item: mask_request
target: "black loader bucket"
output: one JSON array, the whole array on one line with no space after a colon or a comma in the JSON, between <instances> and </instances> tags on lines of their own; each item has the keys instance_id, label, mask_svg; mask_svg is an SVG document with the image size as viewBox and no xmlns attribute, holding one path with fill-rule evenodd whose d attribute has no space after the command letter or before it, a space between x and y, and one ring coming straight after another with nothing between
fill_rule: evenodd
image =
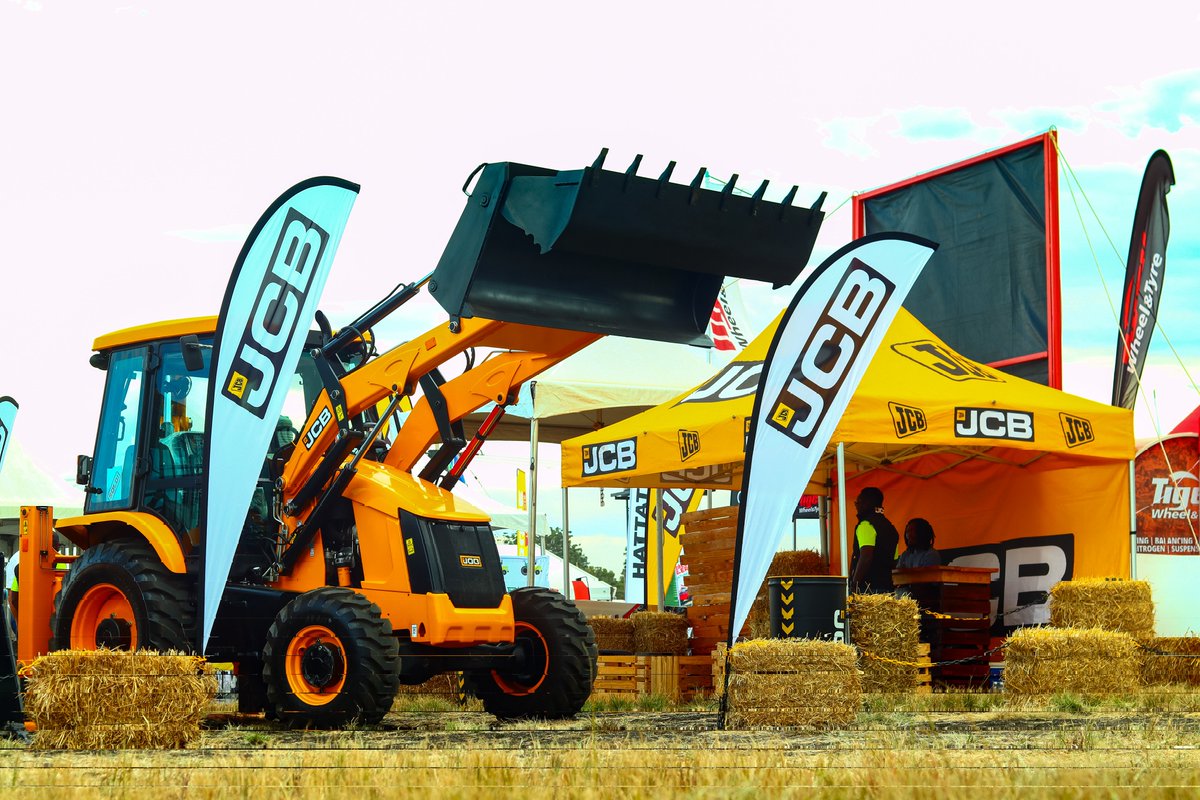
<instances>
[{"instance_id":1,"label":"black loader bucket","mask_svg":"<svg viewBox=\"0 0 1200 800\"><path fill-rule=\"evenodd\" d=\"M482 317L502 321L682 343L707 343L703 336L719 289L726 276L749 278L781 286L792 282L808 261L823 217L820 206L825 194L810 208L791 206L796 187L781 204L764 200L765 180L752 197L734 193L736 177L720 192L701 188L703 168L689 186L670 182L674 161L658 179L636 175L641 155L625 173L604 170L604 151L593 166L581 170L561 171L507 162L484 165L464 211L430 281L428 290L453 317Z\"/></svg>"}]
</instances>

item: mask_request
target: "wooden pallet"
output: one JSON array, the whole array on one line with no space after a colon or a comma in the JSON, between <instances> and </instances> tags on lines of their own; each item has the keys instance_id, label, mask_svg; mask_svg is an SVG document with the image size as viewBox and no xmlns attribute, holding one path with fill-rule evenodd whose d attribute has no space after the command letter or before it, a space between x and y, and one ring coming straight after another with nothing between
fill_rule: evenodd
<instances>
[{"instance_id":1,"label":"wooden pallet","mask_svg":"<svg viewBox=\"0 0 1200 800\"><path fill-rule=\"evenodd\" d=\"M600 655L597 664L597 676L593 686L592 697L625 697L629 699L655 694L662 695L675 702L685 702L713 692L712 660L710 656L643 655Z\"/></svg>"}]
</instances>

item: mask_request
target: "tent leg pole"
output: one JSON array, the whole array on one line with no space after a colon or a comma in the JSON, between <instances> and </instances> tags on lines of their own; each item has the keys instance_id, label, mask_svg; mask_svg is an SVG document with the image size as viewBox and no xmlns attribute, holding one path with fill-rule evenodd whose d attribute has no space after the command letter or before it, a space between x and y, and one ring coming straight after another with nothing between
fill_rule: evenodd
<instances>
[{"instance_id":1,"label":"tent leg pole","mask_svg":"<svg viewBox=\"0 0 1200 800\"><path fill-rule=\"evenodd\" d=\"M846 542L847 534L845 475L845 456L844 443L838 442L836 451L837 465L838 499L838 519L840 564L841 574L847 577L847 594L849 591L849 584L848 563Z\"/></svg>"},{"instance_id":2,"label":"tent leg pole","mask_svg":"<svg viewBox=\"0 0 1200 800\"><path fill-rule=\"evenodd\" d=\"M665 582L665 572L663 543L664 509L662 495L664 490L660 489L656 491L656 517L655 544L657 567L654 574L657 587L657 611L666 611L665 600L666 587Z\"/></svg>"},{"instance_id":3,"label":"tent leg pole","mask_svg":"<svg viewBox=\"0 0 1200 800\"><path fill-rule=\"evenodd\" d=\"M528 561L527 570L528 586L535 586L536 560L536 549L538 530L536 525L537 519L537 490L538 486L537 473L538 451L538 420L535 415L531 420L530 435L531 457L527 491L528 495L530 540L528 551Z\"/></svg>"},{"instance_id":4,"label":"tent leg pole","mask_svg":"<svg viewBox=\"0 0 1200 800\"><path fill-rule=\"evenodd\" d=\"M1130 519L1130 580L1137 580L1137 531L1136 508L1135 463L1132 459L1129 463Z\"/></svg>"},{"instance_id":5,"label":"tent leg pole","mask_svg":"<svg viewBox=\"0 0 1200 800\"><path fill-rule=\"evenodd\" d=\"M568 498L568 488L563 486L562 491L563 525L562 535L563 565L563 595L569 599L574 599L570 589L570 568Z\"/></svg>"}]
</instances>

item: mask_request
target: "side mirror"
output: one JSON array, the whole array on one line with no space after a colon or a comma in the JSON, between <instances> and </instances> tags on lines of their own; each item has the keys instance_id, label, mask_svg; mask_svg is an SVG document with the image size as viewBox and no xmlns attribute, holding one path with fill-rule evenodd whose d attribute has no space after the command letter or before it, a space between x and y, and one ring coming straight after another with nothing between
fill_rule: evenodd
<instances>
[{"instance_id":1,"label":"side mirror","mask_svg":"<svg viewBox=\"0 0 1200 800\"><path fill-rule=\"evenodd\" d=\"M75 481L78 485L87 487L90 485L93 461L91 456L84 455L77 455L77 469Z\"/></svg>"},{"instance_id":2,"label":"side mirror","mask_svg":"<svg viewBox=\"0 0 1200 800\"><path fill-rule=\"evenodd\" d=\"M203 349L210 346L200 344L198 337L194 334L181 336L179 341L184 365L188 372L203 372L204 366Z\"/></svg>"}]
</instances>

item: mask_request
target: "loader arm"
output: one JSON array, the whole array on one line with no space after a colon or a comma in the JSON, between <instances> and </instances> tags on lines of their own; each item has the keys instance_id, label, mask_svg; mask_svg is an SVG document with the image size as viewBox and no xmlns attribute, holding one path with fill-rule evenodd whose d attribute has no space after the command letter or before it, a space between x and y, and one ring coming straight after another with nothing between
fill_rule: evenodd
<instances>
[{"instance_id":1,"label":"loader arm","mask_svg":"<svg viewBox=\"0 0 1200 800\"><path fill-rule=\"evenodd\" d=\"M440 326L367 362L341 378L338 387L322 392L300 431L299 441L282 474L284 503L290 502L309 484L327 453L333 452L337 438L351 420L395 393L411 395L421 378L473 346L504 350L442 386L451 421L459 420L490 402L505 403L523 383L602 337L598 334L472 318L463 320L459 333L450 332L449 326ZM408 472L438 437L438 429L429 403L422 397L387 454L385 463Z\"/></svg>"}]
</instances>

